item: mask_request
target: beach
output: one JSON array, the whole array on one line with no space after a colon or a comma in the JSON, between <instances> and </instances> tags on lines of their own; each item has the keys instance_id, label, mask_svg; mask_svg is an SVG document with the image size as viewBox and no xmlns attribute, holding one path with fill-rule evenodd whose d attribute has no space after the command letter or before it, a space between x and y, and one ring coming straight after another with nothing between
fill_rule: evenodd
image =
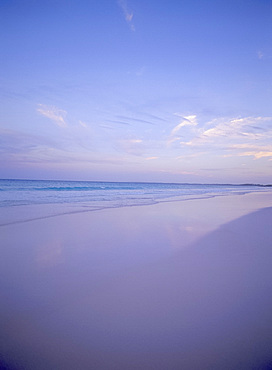
<instances>
[{"instance_id":1,"label":"beach","mask_svg":"<svg viewBox=\"0 0 272 370\"><path fill-rule=\"evenodd\" d=\"M3 56L0 60L0 321L0 370L272 370L272 75L271 71L272 53L272 1L188 0L177 1L153 0L99 0L1 0L0 5L0 48Z\"/></svg>"},{"instance_id":2,"label":"beach","mask_svg":"<svg viewBox=\"0 0 272 370\"><path fill-rule=\"evenodd\" d=\"M0 364L9 369L183 369L266 369L272 368L272 268L272 201L271 192L253 194L218 196L183 201L173 200L156 204L106 209L89 212L81 212L12 223L0 227L1 261L1 292L0 321L1 328L0 351L1 355Z\"/></svg>"}]
</instances>

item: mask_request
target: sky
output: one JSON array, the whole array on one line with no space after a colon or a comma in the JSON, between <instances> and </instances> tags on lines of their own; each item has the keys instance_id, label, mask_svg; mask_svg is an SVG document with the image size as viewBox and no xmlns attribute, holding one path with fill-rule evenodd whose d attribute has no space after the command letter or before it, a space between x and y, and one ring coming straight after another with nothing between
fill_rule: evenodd
<instances>
[{"instance_id":1,"label":"sky","mask_svg":"<svg viewBox=\"0 0 272 370\"><path fill-rule=\"evenodd\" d=\"M171 182L218 183L272 183L272 0L62 0L0 0L0 178Z\"/></svg>"}]
</instances>

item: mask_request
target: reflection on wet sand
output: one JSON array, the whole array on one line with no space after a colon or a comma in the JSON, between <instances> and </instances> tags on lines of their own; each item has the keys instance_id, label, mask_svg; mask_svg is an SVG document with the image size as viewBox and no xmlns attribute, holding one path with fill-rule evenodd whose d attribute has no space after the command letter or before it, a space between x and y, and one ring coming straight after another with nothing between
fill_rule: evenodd
<instances>
[{"instance_id":1,"label":"reflection on wet sand","mask_svg":"<svg viewBox=\"0 0 272 370\"><path fill-rule=\"evenodd\" d=\"M272 279L270 264L272 257L272 236L271 232L272 208L267 208L244 216L218 227L223 219L223 214L215 221L214 210L220 208L221 212L231 213L227 201L214 199L195 202L190 205L173 204L102 211L95 214L74 215L6 227L1 229L1 300L0 319L2 331L0 346L3 362L15 368L38 369L213 369L233 369L266 368L272 361L271 351L272 341L271 297Z\"/></svg>"}]
</instances>

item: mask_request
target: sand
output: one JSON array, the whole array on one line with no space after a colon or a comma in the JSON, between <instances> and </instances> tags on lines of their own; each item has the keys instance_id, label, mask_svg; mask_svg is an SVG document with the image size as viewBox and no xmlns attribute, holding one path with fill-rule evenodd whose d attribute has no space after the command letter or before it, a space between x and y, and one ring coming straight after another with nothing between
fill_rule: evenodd
<instances>
[{"instance_id":1,"label":"sand","mask_svg":"<svg viewBox=\"0 0 272 370\"><path fill-rule=\"evenodd\" d=\"M271 193L213 198L183 202L172 202L156 205L105 210L81 214L67 215L0 227L1 258L1 298L0 315L1 337L0 343L1 363L12 369L253 369L267 369L272 366L272 268L272 204Z\"/></svg>"}]
</instances>

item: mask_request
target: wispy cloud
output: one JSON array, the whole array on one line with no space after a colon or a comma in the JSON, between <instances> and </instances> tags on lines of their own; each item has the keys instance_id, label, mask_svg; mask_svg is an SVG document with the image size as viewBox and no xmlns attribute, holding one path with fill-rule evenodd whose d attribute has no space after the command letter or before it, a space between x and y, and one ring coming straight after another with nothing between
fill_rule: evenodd
<instances>
[{"instance_id":1,"label":"wispy cloud","mask_svg":"<svg viewBox=\"0 0 272 370\"><path fill-rule=\"evenodd\" d=\"M127 116L116 116L117 119L119 119L123 120L127 122L131 122L131 121L135 122L144 123L144 124L146 123L151 125L155 125L153 124L155 123L149 120L146 120L138 118L134 118Z\"/></svg>"},{"instance_id":2,"label":"wispy cloud","mask_svg":"<svg viewBox=\"0 0 272 370\"><path fill-rule=\"evenodd\" d=\"M8 162L12 162L14 161L18 163L39 162L46 159L51 156L52 153L61 152L63 151L62 144L50 138L47 138L35 135L28 134L21 132L9 130L0 130L1 142L0 151L2 158ZM52 161L54 157L52 154Z\"/></svg>"},{"instance_id":3,"label":"wispy cloud","mask_svg":"<svg viewBox=\"0 0 272 370\"><path fill-rule=\"evenodd\" d=\"M234 118L217 118L203 125L195 130L195 136L189 141L182 141L180 144L192 146L196 146L215 143L216 144L223 143L227 144L236 140L240 143L244 142L248 143L252 140L259 140L266 139L272 135L272 130L271 125L272 121L272 117L238 117Z\"/></svg>"},{"instance_id":4,"label":"wispy cloud","mask_svg":"<svg viewBox=\"0 0 272 370\"><path fill-rule=\"evenodd\" d=\"M243 156L251 156L255 159L268 158L272 158L272 147L270 143L272 139L272 129L271 125L272 121L272 117L237 117L235 118L218 118L206 123L201 127L197 127L194 132L194 136L189 141L180 141L180 144L184 147L190 148L197 152L216 153L224 157ZM178 131L183 125L183 123L174 128L171 133Z\"/></svg>"},{"instance_id":5,"label":"wispy cloud","mask_svg":"<svg viewBox=\"0 0 272 370\"><path fill-rule=\"evenodd\" d=\"M37 111L42 115L48 118L60 127L63 128L67 127L67 123L65 120L65 118L67 114L67 112L58 108L54 106L49 106L42 104L38 104L38 106Z\"/></svg>"},{"instance_id":6,"label":"wispy cloud","mask_svg":"<svg viewBox=\"0 0 272 370\"><path fill-rule=\"evenodd\" d=\"M173 128L168 139L167 144L169 145L176 141L180 140L181 139L180 135L180 131L185 127L187 126L194 127L198 125L196 115L181 116L181 115L176 113L175 115L181 117L181 122Z\"/></svg>"},{"instance_id":7,"label":"wispy cloud","mask_svg":"<svg viewBox=\"0 0 272 370\"><path fill-rule=\"evenodd\" d=\"M157 121L166 122L168 121L164 118L157 116L153 114L144 113L145 115L146 116L147 116Z\"/></svg>"},{"instance_id":8,"label":"wispy cloud","mask_svg":"<svg viewBox=\"0 0 272 370\"><path fill-rule=\"evenodd\" d=\"M244 156L254 156L256 160L257 159L258 159L266 157L271 157L272 159L272 151L254 151L250 152L245 152L239 155Z\"/></svg>"},{"instance_id":9,"label":"wispy cloud","mask_svg":"<svg viewBox=\"0 0 272 370\"><path fill-rule=\"evenodd\" d=\"M80 126L84 128L88 128L88 125L84 122L79 120L79 126Z\"/></svg>"},{"instance_id":10,"label":"wispy cloud","mask_svg":"<svg viewBox=\"0 0 272 370\"><path fill-rule=\"evenodd\" d=\"M202 138L228 137L229 138L246 137L256 139L260 138L267 134L265 129L263 125L267 122L272 122L272 117L243 117L245 118L237 117L239 118L225 119L216 119L207 124L213 126L213 127L203 131L201 135Z\"/></svg>"},{"instance_id":11,"label":"wispy cloud","mask_svg":"<svg viewBox=\"0 0 272 370\"><path fill-rule=\"evenodd\" d=\"M236 144L231 147L231 149L238 151L239 151L239 156L252 156L256 159L264 158L267 157L271 157L272 159L272 145L263 145L245 144Z\"/></svg>"},{"instance_id":12,"label":"wispy cloud","mask_svg":"<svg viewBox=\"0 0 272 370\"><path fill-rule=\"evenodd\" d=\"M129 11L126 0L118 0L117 2L121 9L122 9L125 19L129 26L132 31L135 31L135 27L132 21L133 19L133 13L130 11Z\"/></svg>"},{"instance_id":13,"label":"wispy cloud","mask_svg":"<svg viewBox=\"0 0 272 370\"><path fill-rule=\"evenodd\" d=\"M47 166L72 166L77 167L86 165L90 166L95 165L121 165L125 162L124 158L117 155L110 154L106 152L103 154L89 150L85 150L81 147L74 143L72 139L67 141L61 142L57 140L40 136L27 134L19 131L6 130L0 129L0 152L2 160L0 167L2 167L6 164L13 165L11 166L17 165L21 167L38 166L44 168ZM75 150L71 150L72 146Z\"/></svg>"},{"instance_id":14,"label":"wispy cloud","mask_svg":"<svg viewBox=\"0 0 272 370\"><path fill-rule=\"evenodd\" d=\"M147 157L144 159L149 161L150 160L155 160L160 158L156 156L151 156L153 157Z\"/></svg>"},{"instance_id":15,"label":"wispy cloud","mask_svg":"<svg viewBox=\"0 0 272 370\"><path fill-rule=\"evenodd\" d=\"M198 173L193 171L180 171L176 170L178 171L172 170L162 170L164 169L158 171L160 172L171 175L194 175L198 176Z\"/></svg>"},{"instance_id":16,"label":"wispy cloud","mask_svg":"<svg viewBox=\"0 0 272 370\"><path fill-rule=\"evenodd\" d=\"M119 148L126 153L132 155L138 156L142 156L145 148L142 140L140 139L122 139L124 140L119 140Z\"/></svg>"},{"instance_id":17,"label":"wispy cloud","mask_svg":"<svg viewBox=\"0 0 272 370\"><path fill-rule=\"evenodd\" d=\"M264 53L263 52L259 50L257 53L258 59L262 60L264 57Z\"/></svg>"},{"instance_id":18,"label":"wispy cloud","mask_svg":"<svg viewBox=\"0 0 272 370\"><path fill-rule=\"evenodd\" d=\"M107 119L106 122L117 124L125 125L129 126L132 124L128 122L127 123L126 118L122 117L124 118L118 119L114 119L116 120L111 119Z\"/></svg>"},{"instance_id":19,"label":"wispy cloud","mask_svg":"<svg viewBox=\"0 0 272 370\"><path fill-rule=\"evenodd\" d=\"M175 126L171 132L171 135L175 135L182 127L189 126L197 126L197 124L196 115L188 115L190 116L186 116L182 117L182 121L177 125ZM177 113L176 115L178 115Z\"/></svg>"}]
</instances>

